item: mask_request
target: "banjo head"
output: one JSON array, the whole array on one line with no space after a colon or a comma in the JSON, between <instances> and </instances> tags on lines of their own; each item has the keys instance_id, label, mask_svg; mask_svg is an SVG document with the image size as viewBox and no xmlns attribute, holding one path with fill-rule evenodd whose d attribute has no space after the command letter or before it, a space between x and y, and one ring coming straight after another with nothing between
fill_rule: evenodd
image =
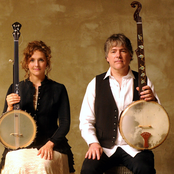
<instances>
[{"instance_id":1,"label":"banjo head","mask_svg":"<svg viewBox=\"0 0 174 174\"><path fill-rule=\"evenodd\" d=\"M9 112L8 112L1 116L0 121L0 140L2 144L6 147L10 149L15 149L29 146L34 140L36 135L37 127L35 121L27 112L20 110L13 110Z\"/></svg>"},{"instance_id":2,"label":"banjo head","mask_svg":"<svg viewBox=\"0 0 174 174\"><path fill-rule=\"evenodd\" d=\"M134 102L125 109L121 115L119 123L119 126L120 132L123 138L127 143L128 144L134 148L139 149L137 150L151 149L155 148L162 144L166 138L169 132L170 123L169 122L169 118L167 113L161 105L156 102L151 101L147 102L143 100L139 100L139 101Z\"/></svg>"}]
</instances>

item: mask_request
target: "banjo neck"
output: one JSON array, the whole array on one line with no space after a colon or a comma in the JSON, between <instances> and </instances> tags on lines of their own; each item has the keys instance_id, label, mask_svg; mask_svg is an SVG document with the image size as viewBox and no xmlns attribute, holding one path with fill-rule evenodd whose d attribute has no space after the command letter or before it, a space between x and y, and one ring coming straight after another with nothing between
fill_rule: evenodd
<instances>
[{"instance_id":1,"label":"banjo neck","mask_svg":"<svg viewBox=\"0 0 174 174\"><path fill-rule=\"evenodd\" d=\"M12 24L13 30L13 34L12 32L14 39L14 57L13 72L13 79L14 93L19 94L19 61L18 46L18 42L20 35L20 29L22 25L20 23L16 22ZM15 104L14 103L14 108L15 110L19 110L20 109L19 104L19 103Z\"/></svg>"},{"instance_id":2,"label":"banjo neck","mask_svg":"<svg viewBox=\"0 0 174 174\"><path fill-rule=\"evenodd\" d=\"M37 128L36 123L34 119L31 115L24 111L20 109L19 104L20 103L18 103L14 105L13 110L7 112L1 116L0 123L0 141L3 145L9 149L17 149L29 146L31 144L32 144L36 136ZM13 29L14 45L14 50L13 79L13 83L14 93L19 94L19 80L18 51L18 41L20 34L21 23L15 22L16 23L12 24Z\"/></svg>"},{"instance_id":3,"label":"banjo neck","mask_svg":"<svg viewBox=\"0 0 174 174\"><path fill-rule=\"evenodd\" d=\"M145 68L145 59L144 50L143 35L142 20L140 16L139 15L140 9L141 11L142 6L139 2L135 1L134 0L131 4L132 7L135 8L137 4L137 6L138 6L134 14L134 20L136 21L137 25L137 49L135 51L137 55L138 61L138 76L139 76L138 80L139 92L143 92L142 87L147 85L147 78Z\"/></svg>"}]
</instances>

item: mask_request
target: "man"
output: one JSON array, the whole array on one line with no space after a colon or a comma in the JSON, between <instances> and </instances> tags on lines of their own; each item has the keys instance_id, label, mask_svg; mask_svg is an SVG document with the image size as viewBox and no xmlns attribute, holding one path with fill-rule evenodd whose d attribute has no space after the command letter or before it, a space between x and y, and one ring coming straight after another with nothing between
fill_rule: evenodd
<instances>
[{"instance_id":1,"label":"man","mask_svg":"<svg viewBox=\"0 0 174 174\"><path fill-rule=\"evenodd\" d=\"M138 73L131 71L131 70L129 65L132 59L133 53L132 46L129 39L124 34L114 34L107 39L104 47L105 53L105 57L110 66L107 72L97 76L89 83L83 101L80 114L80 128L82 136L89 146L89 148L85 156L81 171L81 174L103 174L103 172L121 163L128 168L135 174L155 174L156 172L154 168L154 155L150 150L139 151L129 146L123 139L119 131L118 122L120 114L127 106L133 102L133 99L138 100L134 91L138 91L138 87L134 90L134 81L139 79L134 80ZM158 101L158 98L154 91L154 87L148 78L147 82L148 86L143 86L143 92L140 93L140 98L149 101Z\"/></svg>"}]
</instances>

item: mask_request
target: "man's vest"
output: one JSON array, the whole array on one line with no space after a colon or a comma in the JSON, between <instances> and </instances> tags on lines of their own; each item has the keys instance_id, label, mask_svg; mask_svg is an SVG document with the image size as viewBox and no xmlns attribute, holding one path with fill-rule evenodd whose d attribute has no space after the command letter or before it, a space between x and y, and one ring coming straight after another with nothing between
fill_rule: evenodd
<instances>
[{"instance_id":1,"label":"man's vest","mask_svg":"<svg viewBox=\"0 0 174 174\"><path fill-rule=\"evenodd\" d=\"M112 93L109 82L109 77L108 77L104 79L106 72L97 76L96 77L96 94L94 107L95 111L95 116L96 122L95 126L96 130L96 134L101 146L103 147L110 148L115 145L115 142L117 137L117 133L118 121L119 121L118 116L118 109L114 99ZM134 71L132 71L135 77L134 82L134 94L133 101L139 100L139 94L136 88L138 85L138 73Z\"/></svg>"}]
</instances>

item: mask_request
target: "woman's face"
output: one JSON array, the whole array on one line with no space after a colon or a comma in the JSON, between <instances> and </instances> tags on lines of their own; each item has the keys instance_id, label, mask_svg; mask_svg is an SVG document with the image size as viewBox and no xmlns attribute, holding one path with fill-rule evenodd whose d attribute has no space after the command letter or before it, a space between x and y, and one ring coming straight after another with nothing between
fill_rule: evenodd
<instances>
[{"instance_id":1,"label":"woman's face","mask_svg":"<svg viewBox=\"0 0 174 174\"><path fill-rule=\"evenodd\" d=\"M29 58L28 62L28 66L30 74L30 78L36 76L34 77L40 78L44 78L45 74L45 72L47 65L47 61L44 53L38 50L34 51L33 55Z\"/></svg>"}]
</instances>

